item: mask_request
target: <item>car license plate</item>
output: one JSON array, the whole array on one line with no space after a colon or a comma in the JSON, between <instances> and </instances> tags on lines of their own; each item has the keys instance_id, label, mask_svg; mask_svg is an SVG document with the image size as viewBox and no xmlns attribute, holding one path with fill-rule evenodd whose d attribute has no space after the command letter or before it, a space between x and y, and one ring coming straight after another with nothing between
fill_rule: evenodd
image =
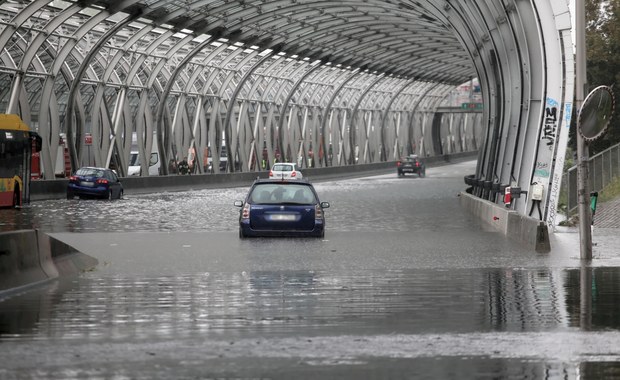
<instances>
[{"instance_id":1,"label":"car license plate","mask_svg":"<svg viewBox=\"0 0 620 380\"><path fill-rule=\"evenodd\" d=\"M270 220L275 221L294 221L295 219L295 215L289 214L274 214L276 215L271 215Z\"/></svg>"},{"instance_id":2,"label":"car license plate","mask_svg":"<svg viewBox=\"0 0 620 380\"><path fill-rule=\"evenodd\" d=\"M93 182L89 182L83 181L79 184L82 186L87 187L93 187L94 185L94 183Z\"/></svg>"}]
</instances>

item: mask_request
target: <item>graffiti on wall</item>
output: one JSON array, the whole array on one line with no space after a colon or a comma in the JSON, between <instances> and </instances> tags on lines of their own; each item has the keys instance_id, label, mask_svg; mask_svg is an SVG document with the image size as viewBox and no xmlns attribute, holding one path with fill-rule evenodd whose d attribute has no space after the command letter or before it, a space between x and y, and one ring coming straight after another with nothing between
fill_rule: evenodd
<instances>
[{"instance_id":1,"label":"graffiti on wall","mask_svg":"<svg viewBox=\"0 0 620 380\"><path fill-rule=\"evenodd\" d=\"M550 172L549 168L550 164L546 162L537 161L536 164L534 175L538 177L548 178L550 176Z\"/></svg>"},{"instance_id":2,"label":"graffiti on wall","mask_svg":"<svg viewBox=\"0 0 620 380\"><path fill-rule=\"evenodd\" d=\"M546 222L548 227L551 231L555 230L557 211L557 205L559 200L562 177L565 158L565 149L561 149L556 156L556 168L555 168L552 180L549 197L549 208ZM565 134L564 139L568 140L568 130L570 126L572 114L572 103L565 103L564 115L565 123L563 135Z\"/></svg>"},{"instance_id":3,"label":"graffiti on wall","mask_svg":"<svg viewBox=\"0 0 620 380\"><path fill-rule=\"evenodd\" d=\"M556 140L559 117L558 102L552 99L548 98L547 100L547 104L545 108L544 122L543 131L541 139L546 141L546 145L551 150L553 149Z\"/></svg>"}]
</instances>

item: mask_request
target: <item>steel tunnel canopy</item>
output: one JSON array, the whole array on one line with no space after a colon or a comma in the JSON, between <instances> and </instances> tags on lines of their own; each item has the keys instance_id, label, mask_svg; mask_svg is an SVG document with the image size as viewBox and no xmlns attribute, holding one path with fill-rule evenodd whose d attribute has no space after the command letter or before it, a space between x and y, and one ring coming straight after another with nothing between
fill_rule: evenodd
<instances>
[{"instance_id":1,"label":"steel tunnel canopy","mask_svg":"<svg viewBox=\"0 0 620 380\"><path fill-rule=\"evenodd\" d=\"M109 165L113 157L122 175L126 169L135 133L142 165L155 144L165 162L184 152L215 150L215 165L226 140L228 160L238 159L241 171L258 170L259 152L267 151L269 163L279 154L300 158L319 167L394 160L402 154L440 155L444 152L479 151L477 167L472 179L474 196L498 203L497 189L510 185L526 190L535 184L544 188L542 200L532 199L529 191L509 206L524 216L536 201L548 226L554 225L574 96L574 61L569 0L355 0L333 1L307 0L90 0L82 1L12 0L0 2L0 103L5 113L17 113L43 136L42 162L47 179L57 170L58 136L65 132L72 168L85 160L84 134L92 133L92 160L101 165ZM477 78L482 96L482 107L474 116L439 109L454 87Z\"/></svg>"},{"instance_id":2,"label":"steel tunnel canopy","mask_svg":"<svg viewBox=\"0 0 620 380\"><path fill-rule=\"evenodd\" d=\"M121 2L98 1L94 3L104 8L122 8L124 12L138 14L156 24L170 25L178 30L190 30L197 34L214 35L250 46L279 51L302 58L307 58L344 66L428 81L448 83L456 85L466 82L476 75L470 56L450 26L441 21L435 14L444 11L430 2L412 1L302 1L295 0L277 1L248 0L232 1L189 1L166 0ZM124 2L132 5L123 6Z\"/></svg>"}]
</instances>

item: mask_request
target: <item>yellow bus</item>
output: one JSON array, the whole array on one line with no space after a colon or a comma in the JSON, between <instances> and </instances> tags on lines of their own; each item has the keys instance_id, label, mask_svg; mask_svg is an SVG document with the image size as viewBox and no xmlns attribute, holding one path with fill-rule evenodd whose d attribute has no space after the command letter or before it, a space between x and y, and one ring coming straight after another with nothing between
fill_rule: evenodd
<instances>
[{"instance_id":1,"label":"yellow bus","mask_svg":"<svg viewBox=\"0 0 620 380\"><path fill-rule=\"evenodd\" d=\"M30 188L32 157L33 153L41 151L42 139L36 132L30 131L29 127L24 123L18 115L8 114L0 114L0 207L12 207L17 208L29 203L30 199Z\"/></svg>"}]
</instances>

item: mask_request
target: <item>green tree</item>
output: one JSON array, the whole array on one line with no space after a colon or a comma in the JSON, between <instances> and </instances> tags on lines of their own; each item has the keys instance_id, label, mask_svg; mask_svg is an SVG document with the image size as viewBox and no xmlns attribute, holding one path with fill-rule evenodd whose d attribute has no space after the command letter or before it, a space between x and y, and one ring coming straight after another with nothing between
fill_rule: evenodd
<instances>
[{"instance_id":1,"label":"green tree","mask_svg":"<svg viewBox=\"0 0 620 380\"><path fill-rule=\"evenodd\" d=\"M620 0L585 0L587 25L586 30L587 52L587 84L590 89L603 85L612 86L616 101L620 100L620 89L616 85L620 78ZM620 141L620 107L616 106L609 130L604 136L590 145L590 155L597 153Z\"/></svg>"}]
</instances>

